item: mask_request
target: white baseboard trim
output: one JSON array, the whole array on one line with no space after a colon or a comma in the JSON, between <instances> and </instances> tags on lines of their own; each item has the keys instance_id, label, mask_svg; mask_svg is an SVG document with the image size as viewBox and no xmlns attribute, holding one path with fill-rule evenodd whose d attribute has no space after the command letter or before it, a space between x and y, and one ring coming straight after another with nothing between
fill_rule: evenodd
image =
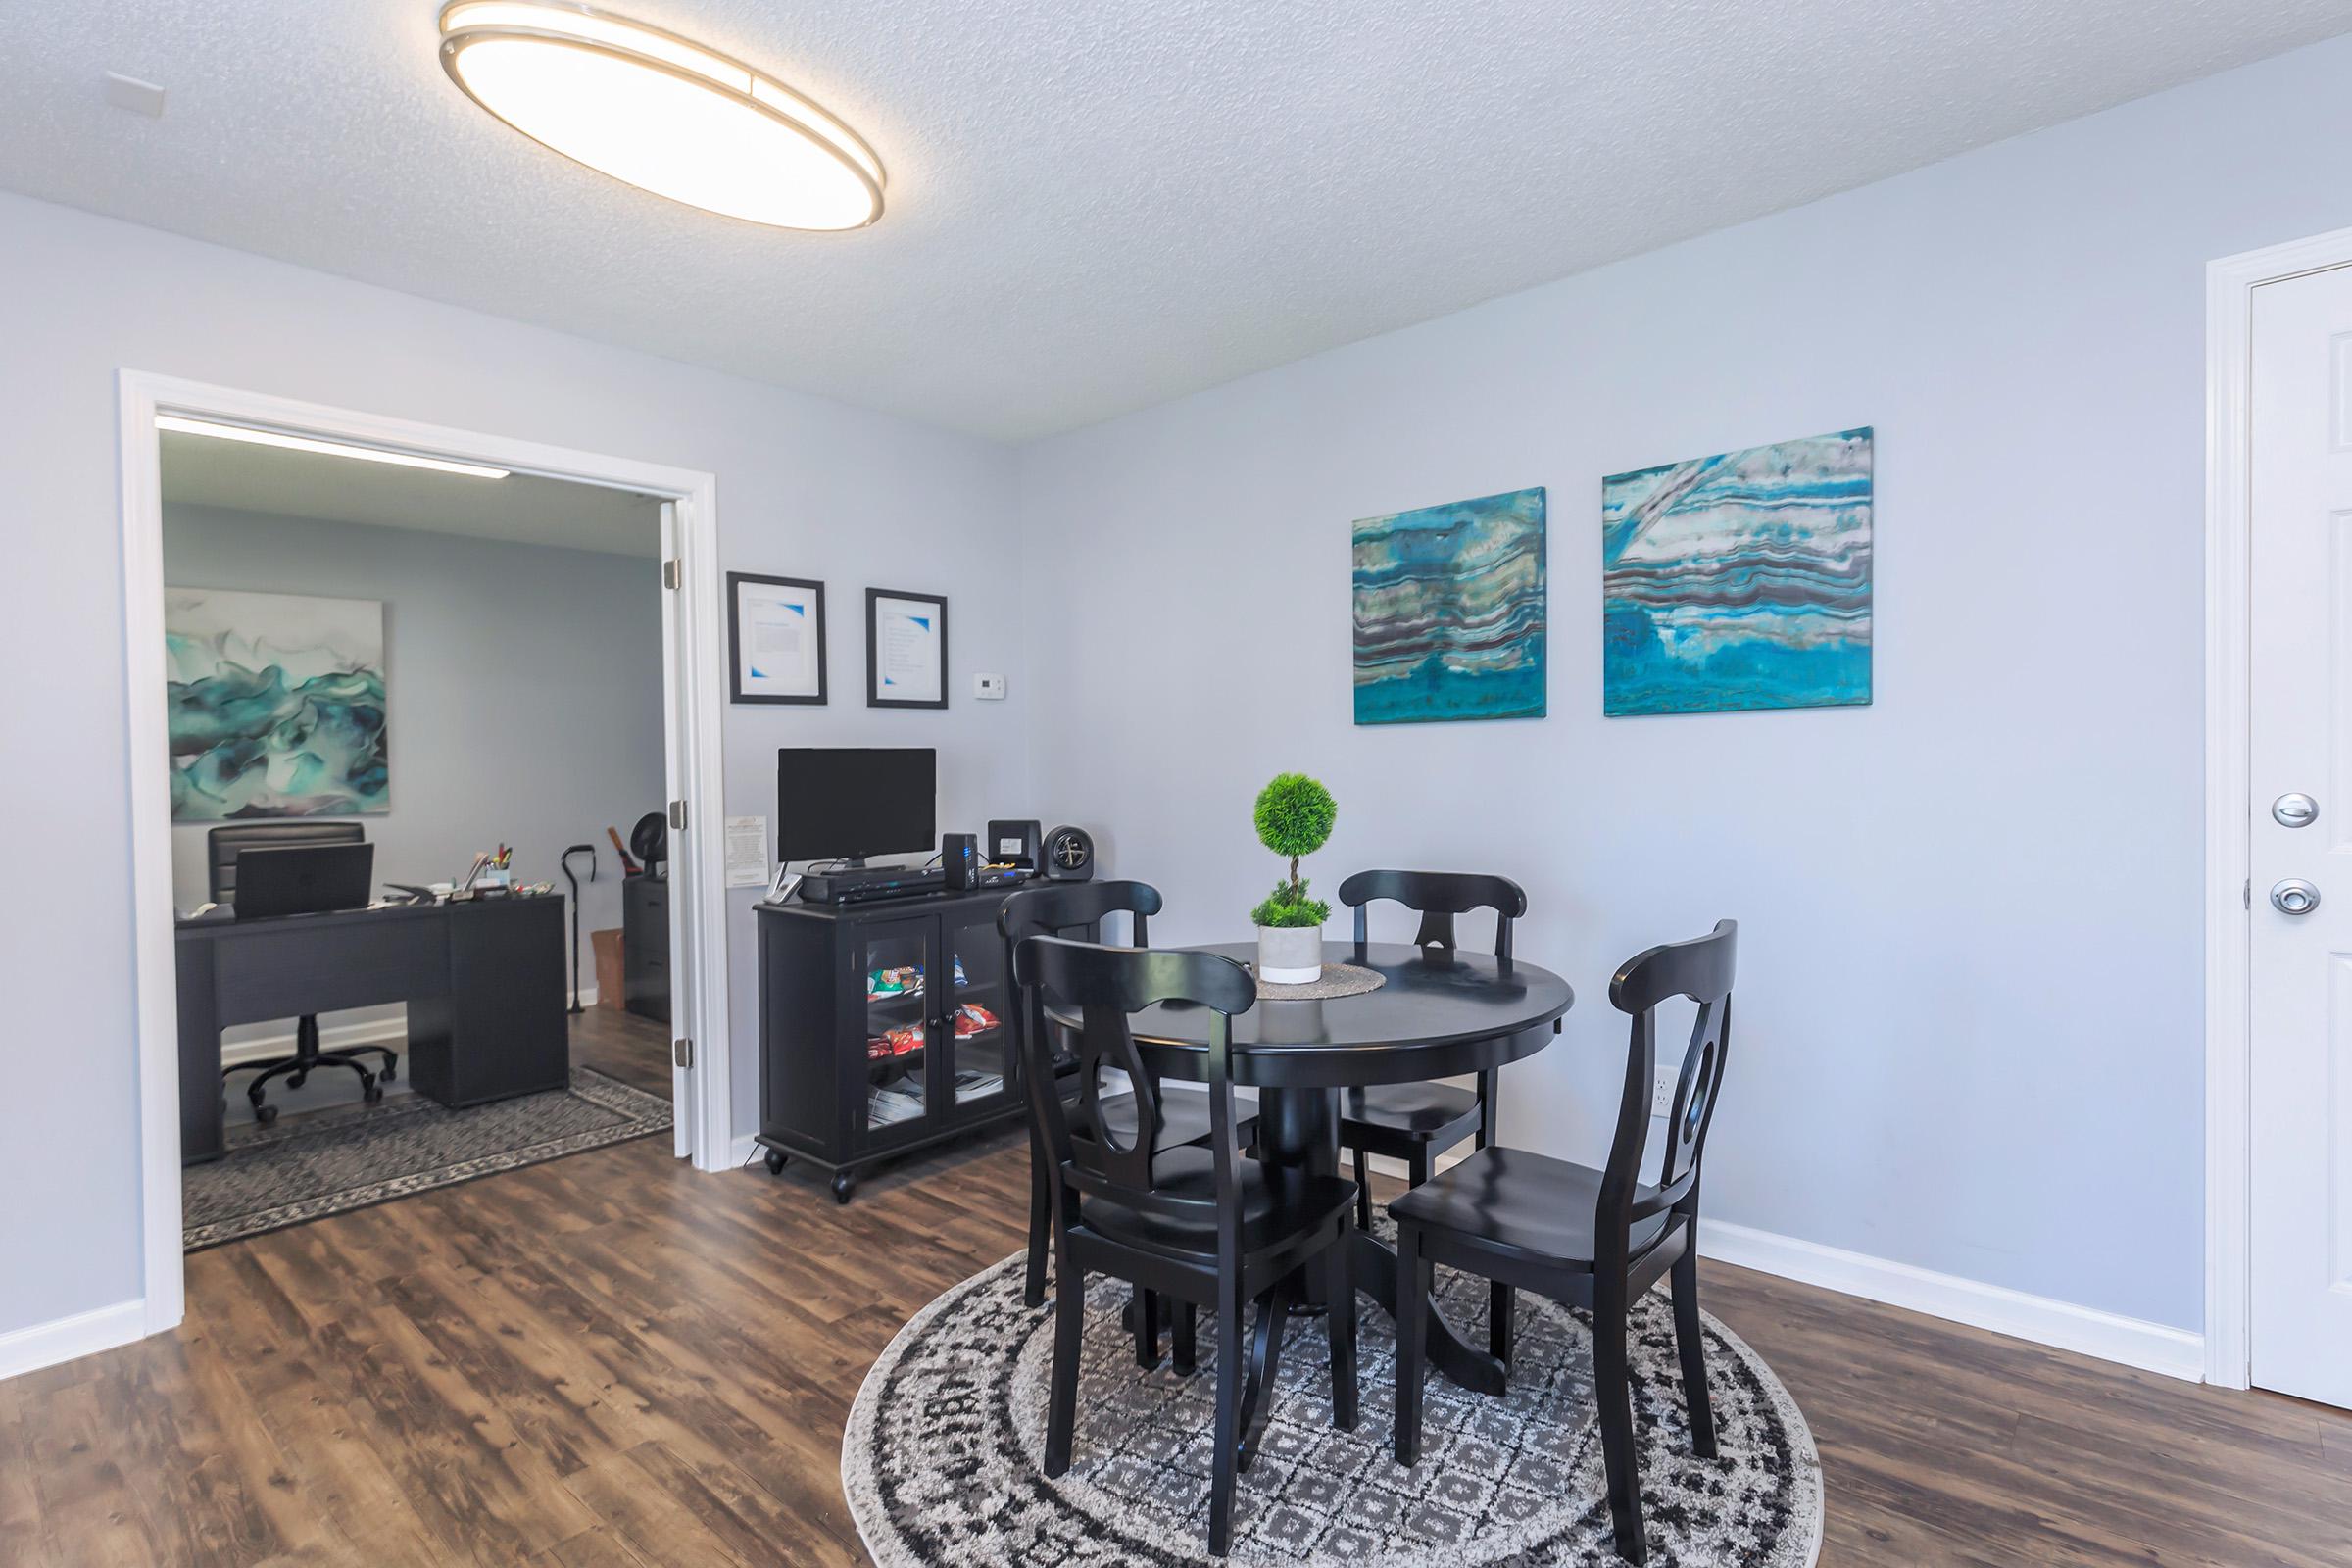
<instances>
[{"instance_id":1,"label":"white baseboard trim","mask_svg":"<svg viewBox=\"0 0 2352 1568\"><path fill-rule=\"evenodd\" d=\"M2012 1337L2193 1382L2203 1381L2206 1372L2203 1335L1747 1227L1701 1217L1700 1251L1703 1256L1784 1278ZM1369 1169L1403 1180L1403 1162L1376 1155L1368 1161ZM1435 1161L1440 1170L1459 1162L1460 1154L1447 1154Z\"/></svg>"},{"instance_id":2,"label":"white baseboard trim","mask_svg":"<svg viewBox=\"0 0 2352 1568\"><path fill-rule=\"evenodd\" d=\"M730 1167L738 1170L751 1163L755 1157L763 1153L764 1150L757 1142L755 1134L745 1133L737 1136L730 1148Z\"/></svg>"},{"instance_id":3,"label":"white baseboard trim","mask_svg":"<svg viewBox=\"0 0 2352 1568\"><path fill-rule=\"evenodd\" d=\"M393 1018L334 1025L320 1030L320 1049L336 1049L365 1044L386 1043L406 1039L406 1025L402 1019ZM293 1053L296 1035L291 1028L222 1047L222 1063L224 1067ZM579 999L584 1008L598 1005L599 991L595 986L583 987Z\"/></svg>"},{"instance_id":4,"label":"white baseboard trim","mask_svg":"<svg viewBox=\"0 0 2352 1568\"><path fill-rule=\"evenodd\" d=\"M0 1381L134 1342L148 1334L145 1300L133 1299L0 1335Z\"/></svg>"},{"instance_id":5,"label":"white baseboard trim","mask_svg":"<svg viewBox=\"0 0 2352 1568\"><path fill-rule=\"evenodd\" d=\"M2202 1381L2205 1369L2203 1338L2200 1334L1704 1217L1699 1231L1701 1256L1993 1332L2193 1382Z\"/></svg>"}]
</instances>

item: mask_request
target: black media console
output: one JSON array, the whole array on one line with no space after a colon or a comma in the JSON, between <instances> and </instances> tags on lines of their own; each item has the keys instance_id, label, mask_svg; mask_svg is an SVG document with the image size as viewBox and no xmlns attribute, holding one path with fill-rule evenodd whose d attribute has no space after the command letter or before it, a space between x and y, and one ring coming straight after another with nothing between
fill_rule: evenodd
<instances>
[{"instance_id":1,"label":"black media console","mask_svg":"<svg viewBox=\"0 0 2352 1568\"><path fill-rule=\"evenodd\" d=\"M1006 1023L1011 998L997 915L1011 887L859 903L760 905L760 1143L771 1174L800 1157L831 1172L833 1194L846 1203L859 1170L965 1133L1013 1121L1026 1113Z\"/></svg>"}]
</instances>

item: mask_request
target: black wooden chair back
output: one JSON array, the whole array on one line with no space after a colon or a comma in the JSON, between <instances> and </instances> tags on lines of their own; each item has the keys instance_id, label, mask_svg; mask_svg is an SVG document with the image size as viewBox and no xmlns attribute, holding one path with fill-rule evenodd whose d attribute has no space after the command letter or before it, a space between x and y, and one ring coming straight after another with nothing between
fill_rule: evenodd
<instances>
[{"instance_id":1,"label":"black wooden chair back","mask_svg":"<svg viewBox=\"0 0 2352 1568\"><path fill-rule=\"evenodd\" d=\"M1511 958L1513 922L1526 913L1527 902L1523 888L1507 877L1479 874L1380 869L1356 872L1340 886L1340 902L1353 908L1353 940L1360 953L1368 941L1367 906L1383 899L1399 902L1419 914L1421 919L1414 946L1453 951L1458 947L1454 916L1492 907L1497 915L1494 955L1503 959Z\"/></svg>"},{"instance_id":2,"label":"black wooden chair back","mask_svg":"<svg viewBox=\"0 0 2352 1568\"><path fill-rule=\"evenodd\" d=\"M1142 881L1111 881L1035 886L1012 894L1002 905L998 924L1004 943L1005 974L1013 979L1010 1004L1011 1046L1026 1067L1030 1040L1050 1040L1054 1032L1047 1027L1036 989L1018 981L1016 958L1020 944L1033 936L1104 936L1102 923L1115 914L1128 916L1129 946L1139 949L1149 947L1149 918L1162 911L1163 900L1157 889Z\"/></svg>"},{"instance_id":3,"label":"black wooden chair back","mask_svg":"<svg viewBox=\"0 0 2352 1568\"><path fill-rule=\"evenodd\" d=\"M1619 1115L1597 1200L1595 1232L1596 1265L1623 1267L1630 1259L1633 1227L1669 1210L1677 1217L1645 1239L1640 1250L1645 1253L1696 1218L1704 1148L1728 1054L1738 923L1723 919L1708 936L1652 948L1629 960L1610 981L1612 1004L1632 1016L1631 1041ZM1649 1127L1656 1055L1656 1009L1663 1001L1685 996L1698 1007L1672 1104L1659 1182L1648 1194L1637 1196Z\"/></svg>"},{"instance_id":4,"label":"black wooden chair back","mask_svg":"<svg viewBox=\"0 0 2352 1568\"><path fill-rule=\"evenodd\" d=\"M1182 1219L1214 1205L1221 1229L1228 1219L1238 1222L1238 1174L1231 1060L1231 1017L1255 1005L1255 986L1247 968L1230 959L1201 953L1120 949L1039 935L1022 940L1013 957L1016 983L1034 990L1040 1002L1077 1009L1082 1022L1074 1044L1079 1058L1080 1092L1077 1112L1088 1123L1088 1137L1072 1138L1070 1115L1036 1044L1044 1031L1033 1034L1027 1076L1032 1120L1053 1170L1080 1195L1101 1197L1142 1212ZM1162 1002L1186 1003L1210 1009L1207 1070L1215 1199L1178 1198L1154 1189L1153 1143L1161 1124L1158 1085L1135 1045L1129 1015ZM1099 1113L1102 1076L1112 1068L1126 1074L1136 1101L1136 1126L1123 1147ZM1065 1195L1056 1193L1055 1205L1066 1217Z\"/></svg>"}]
</instances>

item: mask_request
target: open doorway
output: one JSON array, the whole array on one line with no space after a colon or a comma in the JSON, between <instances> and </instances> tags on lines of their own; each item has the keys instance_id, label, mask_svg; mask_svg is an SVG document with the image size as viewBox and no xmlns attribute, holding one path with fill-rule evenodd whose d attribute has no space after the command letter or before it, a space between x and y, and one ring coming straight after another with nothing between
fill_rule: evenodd
<instances>
[{"instance_id":1,"label":"open doorway","mask_svg":"<svg viewBox=\"0 0 2352 1568\"><path fill-rule=\"evenodd\" d=\"M454 1128L437 1170L488 1169L671 1124L672 1150L708 1170L731 1164L724 1050L695 1061L695 1033L726 1039L719 861L690 824L717 814L716 586L709 475L125 374L124 536L133 738L149 1330L181 1316L180 1247L257 1230L212 1231L221 1205L181 1187L180 1163L307 1141L332 1152L405 1117L411 1131L499 1106L496 1117ZM236 1183L249 1227L339 1211L331 1196L290 1192L273 1209L270 1173L249 1162ZM596 930L633 931L639 940L610 1000L593 954ZM222 883L222 859L266 872L257 892ZM382 1197L439 1184L400 1171ZM208 1074L230 1080L208 1101Z\"/></svg>"}]
</instances>

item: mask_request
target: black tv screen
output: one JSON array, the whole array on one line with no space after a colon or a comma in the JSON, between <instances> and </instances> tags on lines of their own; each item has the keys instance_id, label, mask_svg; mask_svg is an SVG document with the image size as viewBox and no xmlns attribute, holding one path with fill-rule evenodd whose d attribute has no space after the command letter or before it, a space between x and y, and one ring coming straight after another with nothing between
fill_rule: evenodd
<instances>
[{"instance_id":1,"label":"black tv screen","mask_svg":"<svg viewBox=\"0 0 2352 1568\"><path fill-rule=\"evenodd\" d=\"M930 748L795 748L779 750L777 854L783 861L856 859L873 856L936 850L936 753Z\"/></svg>"}]
</instances>

